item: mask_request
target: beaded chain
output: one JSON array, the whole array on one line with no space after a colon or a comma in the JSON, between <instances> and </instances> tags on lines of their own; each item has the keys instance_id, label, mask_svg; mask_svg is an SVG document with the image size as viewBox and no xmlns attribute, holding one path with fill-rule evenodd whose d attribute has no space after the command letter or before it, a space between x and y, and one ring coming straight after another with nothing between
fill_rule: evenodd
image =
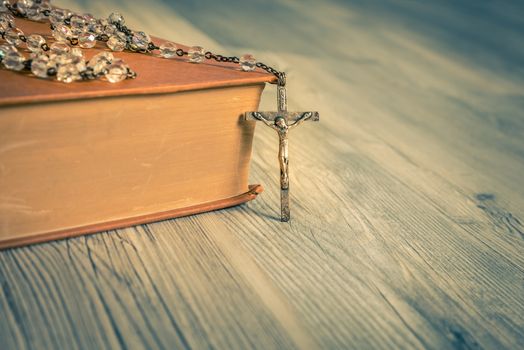
<instances>
[{"instance_id":1,"label":"beaded chain","mask_svg":"<svg viewBox=\"0 0 524 350\"><path fill-rule=\"evenodd\" d=\"M257 62L253 55L247 54L240 57L215 54L199 46L190 47L187 51L168 41L158 45L153 42L148 34L128 28L122 15L116 12L112 13L107 19L97 19L89 14L79 14L72 11L51 6L50 0L19 0L13 3L8 0L0 0L0 36L7 42L0 45L0 62L5 68L16 71L28 71L40 78L52 78L65 83L70 83L75 81L101 79L114 83L129 79L136 78L137 74L121 59L117 58L110 52L101 52L86 62L81 48L93 48L97 42L104 42L111 51L117 52L126 50L144 54L156 53L166 59L187 56L190 63L199 63L209 60L238 64L241 70L249 72L259 68L276 76L280 86L285 86L285 74L261 62ZM15 17L24 18L35 21L49 21L54 41L50 46L42 35L37 34L25 35L15 24ZM31 52L29 59L25 57L18 49L24 46Z\"/></svg>"}]
</instances>

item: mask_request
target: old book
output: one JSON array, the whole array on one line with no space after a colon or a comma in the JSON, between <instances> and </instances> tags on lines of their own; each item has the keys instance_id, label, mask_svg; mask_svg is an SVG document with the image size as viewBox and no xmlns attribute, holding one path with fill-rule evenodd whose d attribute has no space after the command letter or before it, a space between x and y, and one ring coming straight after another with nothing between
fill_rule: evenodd
<instances>
[{"instance_id":1,"label":"old book","mask_svg":"<svg viewBox=\"0 0 524 350\"><path fill-rule=\"evenodd\" d=\"M264 83L275 80L271 75L261 72L242 73L236 66L211 62L192 64L183 59L165 59L149 55L121 52L116 55L125 60L138 74L138 78L115 84L101 81L81 82L66 84L0 69L0 197L0 249L128 226L232 206L253 199L261 190L261 186L248 186L248 173L255 122L240 122L242 112L257 109ZM48 25L20 20L20 27L27 33L37 33L49 36ZM86 52L87 59L106 48L100 43Z\"/></svg>"}]
</instances>

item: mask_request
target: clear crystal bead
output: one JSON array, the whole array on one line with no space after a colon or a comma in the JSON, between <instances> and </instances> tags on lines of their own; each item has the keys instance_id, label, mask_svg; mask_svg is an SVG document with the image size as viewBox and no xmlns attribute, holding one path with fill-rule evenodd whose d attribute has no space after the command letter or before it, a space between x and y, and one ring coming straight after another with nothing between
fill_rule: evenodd
<instances>
[{"instance_id":1,"label":"clear crystal bead","mask_svg":"<svg viewBox=\"0 0 524 350\"><path fill-rule=\"evenodd\" d=\"M151 42L149 35L144 32L134 32L132 38L132 48L135 50L147 50L150 40Z\"/></svg>"},{"instance_id":2,"label":"clear crystal bead","mask_svg":"<svg viewBox=\"0 0 524 350\"><path fill-rule=\"evenodd\" d=\"M78 15L73 15L70 19L70 26L73 28L83 28L85 25L85 20L82 16Z\"/></svg>"},{"instance_id":3,"label":"clear crystal bead","mask_svg":"<svg viewBox=\"0 0 524 350\"><path fill-rule=\"evenodd\" d=\"M10 44L17 47L21 47L22 41L19 37L25 34L19 29L17 28L11 28L6 31L4 35L5 40Z\"/></svg>"},{"instance_id":4,"label":"clear crystal bead","mask_svg":"<svg viewBox=\"0 0 524 350\"><path fill-rule=\"evenodd\" d=\"M2 62L7 69L9 69L18 71L23 69L24 67L24 63L25 59L24 56L17 51L10 51L5 54L5 55L2 61Z\"/></svg>"},{"instance_id":5,"label":"clear crystal bead","mask_svg":"<svg viewBox=\"0 0 524 350\"><path fill-rule=\"evenodd\" d=\"M32 34L27 37L27 39L26 44L28 49L33 52L38 52L42 50L42 45L46 43L45 39L40 35L36 34Z\"/></svg>"},{"instance_id":6,"label":"clear crystal bead","mask_svg":"<svg viewBox=\"0 0 524 350\"><path fill-rule=\"evenodd\" d=\"M31 65L31 70L34 75L41 78L46 78L48 77L47 72L50 67L49 60L49 59L46 55L42 55L35 58L33 59Z\"/></svg>"},{"instance_id":7,"label":"clear crystal bead","mask_svg":"<svg viewBox=\"0 0 524 350\"><path fill-rule=\"evenodd\" d=\"M172 42L165 42L160 45L160 55L165 58L172 58L178 56L176 55L177 45Z\"/></svg>"},{"instance_id":8,"label":"clear crystal bead","mask_svg":"<svg viewBox=\"0 0 524 350\"><path fill-rule=\"evenodd\" d=\"M64 42L58 41L56 42L54 42L50 47L51 54L52 53L58 55L62 55L67 53L70 51L70 47Z\"/></svg>"},{"instance_id":9,"label":"clear crystal bead","mask_svg":"<svg viewBox=\"0 0 524 350\"><path fill-rule=\"evenodd\" d=\"M96 35L92 33L84 33L79 36L79 46L83 48L91 48L95 46L96 44Z\"/></svg>"},{"instance_id":10,"label":"clear crystal bead","mask_svg":"<svg viewBox=\"0 0 524 350\"><path fill-rule=\"evenodd\" d=\"M15 22L15 19L12 14L8 12L4 13L5 12L0 12L0 21L4 22L7 26L8 27L14 26Z\"/></svg>"},{"instance_id":11,"label":"clear crystal bead","mask_svg":"<svg viewBox=\"0 0 524 350\"><path fill-rule=\"evenodd\" d=\"M80 29L76 28L71 28L71 32L72 34L71 38L77 38L86 31L85 28Z\"/></svg>"},{"instance_id":12,"label":"clear crystal bead","mask_svg":"<svg viewBox=\"0 0 524 350\"><path fill-rule=\"evenodd\" d=\"M0 30L1 32L5 32L9 27L9 23L6 19L0 18Z\"/></svg>"},{"instance_id":13,"label":"clear crystal bead","mask_svg":"<svg viewBox=\"0 0 524 350\"><path fill-rule=\"evenodd\" d=\"M38 7L38 11L37 15L34 16L33 20L38 21L42 21L47 20L47 16L43 13L46 11L50 11L53 9L49 2L45 1L43 1L36 7Z\"/></svg>"},{"instance_id":14,"label":"clear crystal bead","mask_svg":"<svg viewBox=\"0 0 524 350\"><path fill-rule=\"evenodd\" d=\"M34 1L30 0L19 0L14 3L14 4L16 8L17 12L23 15L27 15L28 10L33 7L34 3Z\"/></svg>"},{"instance_id":15,"label":"clear crystal bead","mask_svg":"<svg viewBox=\"0 0 524 350\"><path fill-rule=\"evenodd\" d=\"M71 63L71 60L69 55L67 54L61 54L59 55L52 53L49 55L50 61L54 66L56 66L63 65Z\"/></svg>"},{"instance_id":16,"label":"clear crystal bead","mask_svg":"<svg viewBox=\"0 0 524 350\"><path fill-rule=\"evenodd\" d=\"M113 34L117 36L120 38L120 39L126 42L127 42L127 37L125 33L118 31Z\"/></svg>"},{"instance_id":17,"label":"clear crystal bead","mask_svg":"<svg viewBox=\"0 0 524 350\"><path fill-rule=\"evenodd\" d=\"M0 18L0 31L6 31L11 26L9 21L5 18Z\"/></svg>"},{"instance_id":18,"label":"clear crystal bead","mask_svg":"<svg viewBox=\"0 0 524 350\"><path fill-rule=\"evenodd\" d=\"M115 60L114 55L110 52L100 52L91 58L91 61L100 61L111 62Z\"/></svg>"},{"instance_id":19,"label":"clear crystal bead","mask_svg":"<svg viewBox=\"0 0 524 350\"><path fill-rule=\"evenodd\" d=\"M7 21L10 27L14 27L15 21L15 20L14 16L10 13L0 13L0 19Z\"/></svg>"},{"instance_id":20,"label":"clear crystal bead","mask_svg":"<svg viewBox=\"0 0 524 350\"><path fill-rule=\"evenodd\" d=\"M0 59L3 59L7 53L11 52L12 51L16 52L18 51L14 46L7 44L3 44L1 45L0 46Z\"/></svg>"},{"instance_id":21,"label":"clear crystal bead","mask_svg":"<svg viewBox=\"0 0 524 350\"><path fill-rule=\"evenodd\" d=\"M88 31L92 33L99 34L97 35L103 34L103 26L100 24L96 22L95 22L88 25Z\"/></svg>"},{"instance_id":22,"label":"clear crystal bead","mask_svg":"<svg viewBox=\"0 0 524 350\"><path fill-rule=\"evenodd\" d=\"M83 53L81 49L77 47L73 47L75 48L71 48L70 53L72 56L76 56L82 58L84 57Z\"/></svg>"},{"instance_id":23,"label":"clear crystal bead","mask_svg":"<svg viewBox=\"0 0 524 350\"><path fill-rule=\"evenodd\" d=\"M86 68L86 64L85 60L83 56L73 55L74 54L70 54L68 55L69 61L69 63L75 65L76 69L80 72L84 71Z\"/></svg>"},{"instance_id":24,"label":"clear crystal bead","mask_svg":"<svg viewBox=\"0 0 524 350\"><path fill-rule=\"evenodd\" d=\"M119 37L120 36L112 35L108 40L106 44L112 51L122 51L124 50L126 46L126 42Z\"/></svg>"},{"instance_id":25,"label":"clear crystal bead","mask_svg":"<svg viewBox=\"0 0 524 350\"><path fill-rule=\"evenodd\" d=\"M120 64L125 65L125 63L123 59L117 57L113 57L113 58L110 63L113 64Z\"/></svg>"},{"instance_id":26,"label":"clear crystal bead","mask_svg":"<svg viewBox=\"0 0 524 350\"><path fill-rule=\"evenodd\" d=\"M62 24L66 17L66 14L65 10L58 8L52 10L49 16L49 19L51 23L56 25L58 24Z\"/></svg>"},{"instance_id":27,"label":"clear crystal bead","mask_svg":"<svg viewBox=\"0 0 524 350\"><path fill-rule=\"evenodd\" d=\"M205 57L205 51L203 47L197 46L192 46L188 51L188 53L189 61L193 63L199 63L203 61Z\"/></svg>"},{"instance_id":28,"label":"clear crystal bead","mask_svg":"<svg viewBox=\"0 0 524 350\"><path fill-rule=\"evenodd\" d=\"M239 61L240 66L243 71L252 71L256 69L256 60L254 56L250 54L246 54L242 56Z\"/></svg>"},{"instance_id":29,"label":"clear crystal bead","mask_svg":"<svg viewBox=\"0 0 524 350\"><path fill-rule=\"evenodd\" d=\"M106 67L110 65L114 59L114 57L111 53L107 52L102 52L92 57L86 65L92 69L94 74L97 75L103 72L106 68Z\"/></svg>"},{"instance_id":30,"label":"clear crystal bead","mask_svg":"<svg viewBox=\"0 0 524 350\"><path fill-rule=\"evenodd\" d=\"M121 14L117 12L112 12L108 18L108 20L109 22L115 24L119 24L123 25L125 22L124 18Z\"/></svg>"},{"instance_id":31,"label":"clear crystal bead","mask_svg":"<svg viewBox=\"0 0 524 350\"><path fill-rule=\"evenodd\" d=\"M7 7L8 4L10 4L9 0L1 0L0 3L0 13L8 12L9 11Z\"/></svg>"},{"instance_id":32,"label":"clear crystal bead","mask_svg":"<svg viewBox=\"0 0 524 350\"><path fill-rule=\"evenodd\" d=\"M78 70L74 64L65 64L60 66L59 66L57 70L57 80L66 83L70 83L81 78Z\"/></svg>"},{"instance_id":33,"label":"clear crystal bead","mask_svg":"<svg viewBox=\"0 0 524 350\"><path fill-rule=\"evenodd\" d=\"M58 41L67 41L68 38L72 37L72 33L71 29L67 26L63 24L56 24L54 29L53 32L53 37Z\"/></svg>"},{"instance_id":34,"label":"clear crystal bead","mask_svg":"<svg viewBox=\"0 0 524 350\"><path fill-rule=\"evenodd\" d=\"M88 25L95 23L96 23L96 18L91 14L87 13L82 15L85 21L85 24Z\"/></svg>"},{"instance_id":35,"label":"clear crystal bead","mask_svg":"<svg viewBox=\"0 0 524 350\"><path fill-rule=\"evenodd\" d=\"M108 81L112 83L116 83L126 79L127 73L127 67L126 65L119 62L115 62L117 63L113 63L107 67L107 71L105 75L105 77Z\"/></svg>"},{"instance_id":36,"label":"clear crystal bead","mask_svg":"<svg viewBox=\"0 0 524 350\"><path fill-rule=\"evenodd\" d=\"M109 25L104 26L103 32L107 35L109 36L113 35L118 32L118 30L115 25L111 24L107 24Z\"/></svg>"},{"instance_id":37,"label":"clear crystal bead","mask_svg":"<svg viewBox=\"0 0 524 350\"><path fill-rule=\"evenodd\" d=\"M35 21L40 19L41 17L40 8L37 6L33 6L31 7L30 7L25 10L25 14L27 17L28 18Z\"/></svg>"}]
</instances>

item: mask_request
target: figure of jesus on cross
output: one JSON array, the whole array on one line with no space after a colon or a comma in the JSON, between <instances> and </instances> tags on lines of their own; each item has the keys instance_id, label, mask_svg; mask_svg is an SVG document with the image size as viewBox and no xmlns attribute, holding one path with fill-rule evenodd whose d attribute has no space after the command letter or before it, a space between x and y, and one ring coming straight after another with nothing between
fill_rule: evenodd
<instances>
[{"instance_id":1,"label":"figure of jesus on cross","mask_svg":"<svg viewBox=\"0 0 524 350\"><path fill-rule=\"evenodd\" d=\"M288 112L287 107L286 92L285 87L279 85L277 90L278 104L278 112L248 112L244 115L245 120L252 120L261 121L276 131L279 137L279 153L280 173L281 195L281 221L286 222L290 220L289 195L289 169L288 134L291 129L297 126L304 121L319 121L319 116L318 112Z\"/></svg>"}]
</instances>

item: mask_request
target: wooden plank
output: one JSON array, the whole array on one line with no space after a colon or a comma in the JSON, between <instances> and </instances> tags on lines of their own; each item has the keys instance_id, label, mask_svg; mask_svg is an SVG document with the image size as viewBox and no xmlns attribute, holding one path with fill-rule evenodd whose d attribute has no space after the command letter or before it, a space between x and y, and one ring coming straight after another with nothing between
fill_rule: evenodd
<instances>
[{"instance_id":1,"label":"wooden plank","mask_svg":"<svg viewBox=\"0 0 524 350\"><path fill-rule=\"evenodd\" d=\"M132 24L148 24L152 34L166 37L173 29L164 23L177 23L177 38L186 36L205 41L207 46L225 49L197 29L201 28L237 54L239 42L262 48L252 53L290 71L290 109L320 109L322 123L299 127L290 134L292 221L286 225L279 222L277 142L273 131L257 128L251 182L262 182L266 190L256 201L240 207L61 242L0 252L0 336L7 349L42 348L176 348L521 348L524 343L524 206L521 176L524 172L521 102L524 78L497 68L508 60L498 55L484 63L480 54L465 54L441 40L441 32L457 33L457 40L479 35L495 40L477 43L487 52L492 41L512 43L522 26L507 28L506 23L515 23L510 11L469 12L459 5L417 4L402 1L387 5L371 0L365 3L305 2L256 6L236 4L236 11L210 1L196 11L190 3L176 3L180 16L164 5L149 2L147 12L111 2L97 5L102 14L118 6ZM274 110L274 94L268 89L260 110ZM460 16L467 16L475 26L461 26ZM412 15L398 22L397 9ZM287 26L271 25L273 19Z\"/></svg>"}]
</instances>

